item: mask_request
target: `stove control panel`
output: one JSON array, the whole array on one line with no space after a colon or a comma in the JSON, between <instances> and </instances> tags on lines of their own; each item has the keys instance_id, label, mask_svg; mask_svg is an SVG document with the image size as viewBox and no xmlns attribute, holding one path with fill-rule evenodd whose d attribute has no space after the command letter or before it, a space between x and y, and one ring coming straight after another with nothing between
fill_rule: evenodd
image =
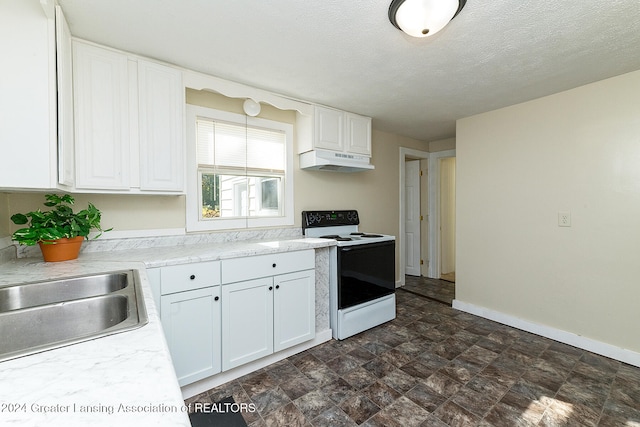
<instances>
[{"instance_id":1,"label":"stove control panel","mask_svg":"<svg viewBox=\"0 0 640 427\"><path fill-rule=\"evenodd\" d=\"M307 228L335 226L352 225L358 225L359 221L358 212L355 210L340 210L336 211L302 211L302 226L303 230Z\"/></svg>"}]
</instances>

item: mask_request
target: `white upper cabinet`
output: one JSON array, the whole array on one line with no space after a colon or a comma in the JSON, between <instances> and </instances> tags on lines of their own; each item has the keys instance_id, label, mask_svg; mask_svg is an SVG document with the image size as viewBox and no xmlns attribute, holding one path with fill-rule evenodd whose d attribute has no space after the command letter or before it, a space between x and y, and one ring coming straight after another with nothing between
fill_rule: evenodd
<instances>
[{"instance_id":1,"label":"white upper cabinet","mask_svg":"<svg viewBox=\"0 0 640 427\"><path fill-rule=\"evenodd\" d=\"M138 60L138 93L140 157L140 190L182 191L184 186L184 147L183 143L184 91L182 83L182 73L178 70L147 61Z\"/></svg>"},{"instance_id":2,"label":"white upper cabinet","mask_svg":"<svg viewBox=\"0 0 640 427\"><path fill-rule=\"evenodd\" d=\"M57 180L56 111L55 29L53 4L32 0L3 0L0 15L0 52L2 52L2 77L0 81L0 164L0 188L35 189L55 189Z\"/></svg>"},{"instance_id":3,"label":"white upper cabinet","mask_svg":"<svg viewBox=\"0 0 640 427\"><path fill-rule=\"evenodd\" d=\"M76 173L75 188L81 190L96 190L106 192L160 193L184 193L184 90L181 74L179 70L121 52L77 40L73 41Z\"/></svg>"},{"instance_id":4,"label":"white upper cabinet","mask_svg":"<svg viewBox=\"0 0 640 427\"><path fill-rule=\"evenodd\" d=\"M74 143L73 96L72 46L70 29L60 6L55 6L56 46L57 84L58 132L58 184L65 186L73 186L75 179Z\"/></svg>"},{"instance_id":5,"label":"white upper cabinet","mask_svg":"<svg viewBox=\"0 0 640 427\"><path fill-rule=\"evenodd\" d=\"M344 140L344 112L322 107L316 107L314 114L315 125L314 128L314 136L315 148L320 148L338 151L343 151L345 147Z\"/></svg>"},{"instance_id":6,"label":"white upper cabinet","mask_svg":"<svg viewBox=\"0 0 640 427\"><path fill-rule=\"evenodd\" d=\"M298 152L301 153L316 149L324 149L339 152L371 156L371 118L326 107L315 105L313 116L298 115Z\"/></svg>"},{"instance_id":7,"label":"white upper cabinet","mask_svg":"<svg viewBox=\"0 0 640 427\"><path fill-rule=\"evenodd\" d=\"M345 113L345 124L346 128L345 145L345 151L352 153L361 154L371 156L371 118L358 115L351 113Z\"/></svg>"},{"instance_id":8,"label":"white upper cabinet","mask_svg":"<svg viewBox=\"0 0 640 427\"><path fill-rule=\"evenodd\" d=\"M75 109L76 189L98 189L125 190L130 187L129 170L130 145L129 140L129 105L128 62L126 55L80 42L73 42L73 70Z\"/></svg>"}]
</instances>

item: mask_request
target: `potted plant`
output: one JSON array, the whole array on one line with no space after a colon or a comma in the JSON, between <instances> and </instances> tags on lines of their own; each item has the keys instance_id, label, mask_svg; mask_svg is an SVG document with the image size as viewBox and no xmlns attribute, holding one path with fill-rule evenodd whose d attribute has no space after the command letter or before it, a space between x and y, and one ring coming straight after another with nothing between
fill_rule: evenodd
<instances>
[{"instance_id":1,"label":"potted plant","mask_svg":"<svg viewBox=\"0 0 640 427\"><path fill-rule=\"evenodd\" d=\"M94 238L99 237L102 233L110 230L102 230L100 223L101 219L101 213L93 204L89 203L88 208L75 213L73 211L74 198L70 195L59 196L54 194L48 194L44 196L46 200L44 205L53 209L43 212L39 209L25 214L15 214L10 218L15 224L20 225L28 224L28 227L19 229L13 233L12 238L20 244L30 246L39 244L44 257L45 261L63 261L77 258L84 239L89 239L89 235L92 230L100 231Z\"/></svg>"}]
</instances>

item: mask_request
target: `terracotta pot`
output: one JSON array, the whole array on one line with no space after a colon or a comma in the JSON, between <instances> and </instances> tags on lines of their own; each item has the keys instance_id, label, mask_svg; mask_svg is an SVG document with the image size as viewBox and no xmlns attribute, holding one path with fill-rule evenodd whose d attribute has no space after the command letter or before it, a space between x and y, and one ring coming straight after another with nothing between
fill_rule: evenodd
<instances>
[{"instance_id":1,"label":"terracotta pot","mask_svg":"<svg viewBox=\"0 0 640 427\"><path fill-rule=\"evenodd\" d=\"M53 241L46 241L51 243L38 242L45 261L50 262L56 262L76 259L78 257L81 246L85 238L80 236L69 239L65 238Z\"/></svg>"}]
</instances>

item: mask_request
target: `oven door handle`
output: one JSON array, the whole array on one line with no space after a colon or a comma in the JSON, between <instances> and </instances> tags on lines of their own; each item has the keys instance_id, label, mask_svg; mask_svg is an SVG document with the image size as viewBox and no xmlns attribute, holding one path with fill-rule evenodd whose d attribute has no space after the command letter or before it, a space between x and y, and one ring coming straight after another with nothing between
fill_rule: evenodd
<instances>
[{"instance_id":1,"label":"oven door handle","mask_svg":"<svg viewBox=\"0 0 640 427\"><path fill-rule=\"evenodd\" d=\"M383 246L395 246L395 240L389 240L385 241L360 244L344 247L338 247L340 252L348 252L354 250L365 250Z\"/></svg>"}]
</instances>

